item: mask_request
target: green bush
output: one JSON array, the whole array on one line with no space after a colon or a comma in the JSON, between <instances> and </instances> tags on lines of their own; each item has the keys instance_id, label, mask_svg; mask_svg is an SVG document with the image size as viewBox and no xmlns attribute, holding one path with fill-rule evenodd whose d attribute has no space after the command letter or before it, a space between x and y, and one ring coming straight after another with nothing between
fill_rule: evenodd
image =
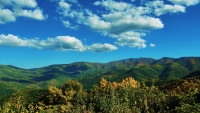
<instances>
[{"instance_id":1,"label":"green bush","mask_svg":"<svg viewBox=\"0 0 200 113\"><path fill-rule=\"evenodd\" d=\"M185 93L181 92L177 92L173 89L160 89L156 86L147 87L144 83L142 84L139 83L132 78L126 78L120 83L114 82L110 82L105 79L101 79L98 86L86 91L82 90L82 84L77 81L71 80L67 81L63 86L59 88L50 86L47 90L41 89L26 89L19 91L11 96L6 98L0 108L0 113L23 113L34 113L36 112L43 113L98 113L96 112L103 113L186 113L190 112L192 113L196 113L200 112L200 94L199 90L194 91L192 90ZM188 82L187 86L194 84L194 82ZM195 87L198 85L195 82ZM179 86L183 89L184 87Z\"/></svg>"}]
</instances>

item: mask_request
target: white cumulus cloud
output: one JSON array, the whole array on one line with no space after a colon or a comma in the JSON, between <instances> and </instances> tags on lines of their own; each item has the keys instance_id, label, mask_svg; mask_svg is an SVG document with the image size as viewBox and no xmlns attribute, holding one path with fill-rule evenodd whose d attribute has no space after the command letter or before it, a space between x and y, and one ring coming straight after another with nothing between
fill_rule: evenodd
<instances>
[{"instance_id":1,"label":"white cumulus cloud","mask_svg":"<svg viewBox=\"0 0 200 113\"><path fill-rule=\"evenodd\" d=\"M131 5L125 2L117 2L113 0L103 0L102 2L98 1L94 3L94 5L99 6L99 5L104 7L108 10L113 10L122 11L130 7Z\"/></svg>"},{"instance_id":2,"label":"white cumulus cloud","mask_svg":"<svg viewBox=\"0 0 200 113\"><path fill-rule=\"evenodd\" d=\"M152 43L151 42L150 47L155 47L156 45Z\"/></svg>"},{"instance_id":3,"label":"white cumulus cloud","mask_svg":"<svg viewBox=\"0 0 200 113\"><path fill-rule=\"evenodd\" d=\"M71 5L63 0L61 0L59 3L60 10L61 9L64 13L65 16L70 10ZM66 13L66 14L65 15L65 13Z\"/></svg>"},{"instance_id":4,"label":"white cumulus cloud","mask_svg":"<svg viewBox=\"0 0 200 113\"><path fill-rule=\"evenodd\" d=\"M9 22L13 22L17 19L16 18L12 12L10 10L6 9L0 9L0 24L4 24Z\"/></svg>"},{"instance_id":5,"label":"white cumulus cloud","mask_svg":"<svg viewBox=\"0 0 200 113\"><path fill-rule=\"evenodd\" d=\"M167 0L175 4L184 5L188 6L195 5L199 3L200 3L200 1L198 0Z\"/></svg>"},{"instance_id":6,"label":"white cumulus cloud","mask_svg":"<svg viewBox=\"0 0 200 113\"><path fill-rule=\"evenodd\" d=\"M145 42L144 40L143 44L138 44L138 41L134 40L131 40L131 43L135 42L133 43L135 44L123 44L118 41L123 39L126 40L131 37L137 37L144 36L146 35L146 31L156 29L160 29L164 27L164 25L159 18L155 18L151 16L143 15L146 14L150 14L152 10L147 7L136 7L124 2L119 2L112 0L104 0L102 1L98 1L93 4L96 6L103 6L107 11L107 13L102 13L101 16L94 14L91 12L88 13L82 12L82 18L78 20L80 24L83 24L88 26L93 30L99 32L100 32L104 35L107 35L113 38L119 38L116 44L120 45L118 46L126 45L130 47L146 48Z\"/></svg>"},{"instance_id":7,"label":"white cumulus cloud","mask_svg":"<svg viewBox=\"0 0 200 113\"><path fill-rule=\"evenodd\" d=\"M107 36L113 38L117 38L115 43L119 46L127 46L137 48L146 48L146 41L142 38L148 34L151 30L160 29L164 28L164 25L162 21L159 16L166 14L171 14L182 13L186 12L186 6L198 4L199 0L168 0L168 2L163 0L153 0L149 1L145 0L142 0L140 4L135 4L131 3L136 1L134 0L130 0L129 2L125 1L109 0L104 0L94 1L93 6L97 8L97 11L92 11L82 6L78 9L75 4L69 1L59 0L59 7L60 11L59 13L63 16L62 20L64 25L69 28L74 25L69 22L73 21L78 24L82 25L86 25L94 31L101 33L103 36Z\"/></svg>"},{"instance_id":8,"label":"white cumulus cloud","mask_svg":"<svg viewBox=\"0 0 200 113\"><path fill-rule=\"evenodd\" d=\"M38 41L35 39L24 39L20 38L17 36L10 34L6 35L2 34L0 36L0 45L3 46L8 46L23 47L34 47L36 42Z\"/></svg>"},{"instance_id":9,"label":"white cumulus cloud","mask_svg":"<svg viewBox=\"0 0 200 113\"><path fill-rule=\"evenodd\" d=\"M180 12L184 13L185 11L185 7L180 5L164 5L163 7L155 9L155 14L158 16L168 13L176 13Z\"/></svg>"},{"instance_id":10,"label":"white cumulus cloud","mask_svg":"<svg viewBox=\"0 0 200 113\"><path fill-rule=\"evenodd\" d=\"M68 21L63 21L63 25L68 28L76 30L77 28L78 30L78 26L77 25L73 25Z\"/></svg>"},{"instance_id":11,"label":"white cumulus cloud","mask_svg":"<svg viewBox=\"0 0 200 113\"><path fill-rule=\"evenodd\" d=\"M19 16L24 17L35 19L38 20L44 20L48 17L42 14L44 13L39 9L29 10L16 9L14 12L14 13L17 17L21 17Z\"/></svg>"},{"instance_id":12,"label":"white cumulus cloud","mask_svg":"<svg viewBox=\"0 0 200 113\"><path fill-rule=\"evenodd\" d=\"M91 27L93 30L98 31L104 31L110 29L111 24L110 23L103 20L96 15L94 14L90 16L89 16L84 20L86 21L83 21L84 24Z\"/></svg>"},{"instance_id":13,"label":"white cumulus cloud","mask_svg":"<svg viewBox=\"0 0 200 113\"><path fill-rule=\"evenodd\" d=\"M20 7L28 7L28 8L35 8L37 6L37 3L36 0L10 0L13 3L16 5ZM8 0L9 1L9 0Z\"/></svg>"},{"instance_id":14,"label":"white cumulus cloud","mask_svg":"<svg viewBox=\"0 0 200 113\"><path fill-rule=\"evenodd\" d=\"M97 43L95 44L94 44L90 46L86 47L88 51L99 52L107 52L119 49L115 46L110 44L104 43L106 44Z\"/></svg>"},{"instance_id":15,"label":"white cumulus cloud","mask_svg":"<svg viewBox=\"0 0 200 113\"><path fill-rule=\"evenodd\" d=\"M117 47L113 45L109 44L106 43L106 44L97 43L90 46L86 45L83 45L82 41L74 37L68 36L58 36L54 38L48 38L44 40L34 39L21 38L17 36L10 34L6 35L2 34L0 36L0 46L8 46L21 47L25 47L41 49L48 50L65 51L75 51L82 52L86 51L99 52L107 52L117 50Z\"/></svg>"},{"instance_id":16,"label":"white cumulus cloud","mask_svg":"<svg viewBox=\"0 0 200 113\"><path fill-rule=\"evenodd\" d=\"M137 47L140 49L142 48L146 48L146 44L144 43L147 42L143 39L138 37L126 37L122 38L118 38L116 43L115 41L116 44L122 46Z\"/></svg>"},{"instance_id":17,"label":"white cumulus cloud","mask_svg":"<svg viewBox=\"0 0 200 113\"><path fill-rule=\"evenodd\" d=\"M9 0L0 0L0 8L5 8L3 7L11 5L11 1Z\"/></svg>"},{"instance_id":18,"label":"white cumulus cloud","mask_svg":"<svg viewBox=\"0 0 200 113\"><path fill-rule=\"evenodd\" d=\"M84 50L84 46L83 46L82 42L74 37L66 36L58 36L55 38L47 38L49 39L39 41L36 46L37 48L44 49L54 50L63 51L82 51Z\"/></svg>"},{"instance_id":19,"label":"white cumulus cloud","mask_svg":"<svg viewBox=\"0 0 200 113\"><path fill-rule=\"evenodd\" d=\"M17 17L25 17L38 20L45 20L47 17L48 16L44 14L42 10L38 7L36 0L0 0L0 24L5 24L11 22L15 22L17 19Z\"/></svg>"},{"instance_id":20,"label":"white cumulus cloud","mask_svg":"<svg viewBox=\"0 0 200 113\"><path fill-rule=\"evenodd\" d=\"M147 8L148 7L159 8L164 6L164 1L158 0L154 1L151 1L146 3Z\"/></svg>"}]
</instances>

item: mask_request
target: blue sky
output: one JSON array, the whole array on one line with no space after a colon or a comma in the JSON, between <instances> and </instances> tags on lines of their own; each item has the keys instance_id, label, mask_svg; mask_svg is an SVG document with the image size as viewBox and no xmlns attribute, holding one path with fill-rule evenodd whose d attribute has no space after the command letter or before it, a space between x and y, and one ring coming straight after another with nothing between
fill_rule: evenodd
<instances>
[{"instance_id":1,"label":"blue sky","mask_svg":"<svg viewBox=\"0 0 200 113\"><path fill-rule=\"evenodd\" d=\"M157 59L164 57L171 57L175 58L189 56L200 56L200 45L200 0L118 0L89 0L85 1L81 0L0 0L0 64L11 65L17 66L23 68L35 68L55 64L65 64L82 61L91 62L100 62L104 63L115 60L130 58L149 57Z\"/></svg>"}]
</instances>

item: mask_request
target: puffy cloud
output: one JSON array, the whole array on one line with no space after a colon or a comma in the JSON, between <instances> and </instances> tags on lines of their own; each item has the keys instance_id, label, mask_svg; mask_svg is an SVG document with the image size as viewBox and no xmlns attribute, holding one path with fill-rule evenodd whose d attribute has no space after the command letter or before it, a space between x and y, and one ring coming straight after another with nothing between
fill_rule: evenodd
<instances>
[{"instance_id":1,"label":"puffy cloud","mask_svg":"<svg viewBox=\"0 0 200 113\"><path fill-rule=\"evenodd\" d=\"M161 1L157 0L155 1L151 1L146 3L147 8L148 7L159 8L164 6L164 1Z\"/></svg>"},{"instance_id":2,"label":"puffy cloud","mask_svg":"<svg viewBox=\"0 0 200 113\"><path fill-rule=\"evenodd\" d=\"M92 15L85 19L87 20L82 22L85 23L83 24L90 26L93 30L98 31L104 31L109 29L110 27L110 23L108 22L106 22L97 16L97 15L94 14Z\"/></svg>"},{"instance_id":3,"label":"puffy cloud","mask_svg":"<svg viewBox=\"0 0 200 113\"><path fill-rule=\"evenodd\" d=\"M109 14L103 14L102 17L92 13L91 11L87 10L80 10L80 12L77 11L79 10L73 10L69 7L72 7L72 4L67 3L63 1L60 1L60 5L60 9L63 10L63 16L68 17L70 17L74 19L77 17L81 17L82 18L77 18L77 20L79 24L83 24L90 27L92 30L103 33L105 35L107 35L114 38L117 38L117 42L115 44L119 45L120 46L127 46L131 47L144 48L146 47L145 40L138 38L146 35L146 30L156 29L160 29L164 26L160 20L161 19L151 17L149 16L142 16L139 14L148 13L150 12L145 8L141 7L137 8L136 7L128 9L125 10L127 11L121 11L121 10L108 13ZM117 47L112 45L113 46L106 44L98 44L98 43L91 46L87 47L88 50L93 51L109 51L117 49ZM70 27L71 25L69 21L63 21L63 22L66 27ZM105 6L105 3L95 2L95 5L100 5L104 4ZM118 10L116 9L112 9L110 5L110 10ZM139 30L144 30L140 33ZM81 12L81 16L78 16L80 14ZM134 14L136 15L138 16L134 16ZM138 32L134 32L137 31L138 29ZM62 2L63 5L61 5ZM65 8L63 7L66 6Z\"/></svg>"},{"instance_id":4,"label":"puffy cloud","mask_svg":"<svg viewBox=\"0 0 200 113\"><path fill-rule=\"evenodd\" d=\"M104 24L105 23L109 23L110 25L107 24L107 26L104 30L109 32L107 33L110 33L115 34L115 33L119 34L125 32L136 30L146 30L159 29L164 27L163 23L161 22L159 18L155 18L150 16L145 15L145 16L142 14L149 14L151 13L151 9L143 7L130 7L126 6L127 9L124 11L111 11L111 12L106 14L102 14L102 18L98 17L99 22L100 21L104 21ZM90 20L91 24L92 23L91 21L93 20ZM94 27L89 26L92 28ZM103 3L105 2L104 0ZM105 21L103 20L107 20ZM88 25L90 25L89 23Z\"/></svg>"},{"instance_id":5,"label":"puffy cloud","mask_svg":"<svg viewBox=\"0 0 200 113\"><path fill-rule=\"evenodd\" d=\"M200 1L198 0L167 0L175 4L184 5L188 6L195 5L199 3L200 3Z\"/></svg>"},{"instance_id":6,"label":"puffy cloud","mask_svg":"<svg viewBox=\"0 0 200 113\"><path fill-rule=\"evenodd\" d=\"M7 36L2 34L0 36L0 45L3 46L14 46L27 47L31 47L35 46L35 42L37 42L37 40L35 39L30 39L32 40L26 39L22 39L17 36L11 35L13 34L8 34Z\"/></svg>"},{"instance_id":7,"label":"puffy cloud","mask_svg":"<svg viewBox=\"0 0 200 113\"><path fill-rule=\"evenodd\" d=\"M184 6L178 5L177 4L173 5L168 4L164 4L164 1L153 1L146 3L147 8L148 7L150 7L155 11L153 11L156 16L158 16L169 13L176 13L180 12L184 13L186 9Z\"/></svg>"},{"instance_id":8,"label":"puffy cloud","mask_svg":"<svg viewBox=\"0 0 200 113\"><path fill-rule=\"evenodd\" d=\"M72 26L70 22L71 21L75 21L79 24L85 25L91 28L93 31L100 32L102 35L111 37L112 38L116 38L117 41L114 43L120 46L126 46L138 48L145 48L146 46L146 42L142 37L146 36L146 33L152 30L165 28L164 27L164 25L158 16L169 13L177 13L182 12L183 14L186 10L186 7L182 6L180 6L184 3L190 4L193 3L197 3L192 0L194 2L186 2L186 0L181 0L182 2L178 3L179 0L173 0L175 4L174 5L166 4L166 1L162 0L145 1L143 0L140 6L131 4L131 2L133 2L136 0L132 0L129 2L120 1L112 0L103 0L94 2L94 7L100 7L98 11L91 11L82 7L79 9L74 9L75 4L71 4L71 2L67 2L63 0L60 0L59 4L60 14L63 15L63 20L62 20L64 25L69 28ZM171 2L173 1L171 0L167 0ZM70 21L66 21L66 20L70 20Z\"/></svg>"},{"instance_id":9,"label":"puffy cloud","mask_svg":"<svg viewBox=\"0 0 200 113\"><path fill-rule=\"evenodd\" d=\"M81 41L75 38L76 37L64 36L59 36L55 38L48 38L47 40L43 40L38 43L36 47L42 49L58 50L61 51L79 51L81 52L86 51L101 52L105 52L112 51L117 49L118 48L110 44L99 44L101 43L94 44L90 46L84 46Z\"/></svg>"},{"instance_id":10,"label":"puffy cloud","mask_svg":"<svg viewBox=\"0 0 200 113\"><path fill-rule=\"evenodd\" d=\"M74 37L66 36L59 36L55 38L49 38L45 40L31 39L23 39L18 37L11 34L7 35L7 36L2 34L1 36L0 34L0 45L5 46L12 46L27 47L31 47L41 49L57 50L62 51L82 51L84 50L84 46L83 46L82 42Z\"/></svg>"},{"instance_id":11,"label":"puffy cloud","mask_svg":"<svg viewBox=\"0 0 200 113\"><path fill-rule=\"evenodd\" d=\"M156 45L152 43L151 42L150 47L155 47Z\"/></svg>"},{"instance_id":12,"label":"puffy cloud","mask_svg":"<svg viewBox=\"0 0 200 113\"><path fill-rule=\"evenodd\" d=\"M64 13L65 16L70 10L71 5L66 2L63 0L61 0L59 3L59 7L63 12L61 13Z\"/></svg>"},{"instance_id":13,"label":"puffy cloud","mask_svg":"<svg viewBox=\"0 0 200 113\"><path fill-rule=\"evenodd\" d=\"M0 0L0 24L5 24L11 22L15 22L18 16L19 17L25 17L38 20L44 20L48 17L42 13L44 12L37 6L37 4L36 0Z\"/></svg>"},{"instance_id":14,"label":"puffy cloud","mask_svg":"<svg viewBox=\"0 0 200 113\"><path fill-rule=\"evenodd\" d=\"M37 43L36 47L42 49L58 50L61 51L84 51L84 47L81 41L75 38L76 37L64 36L59 36L55 38L49 38L46 40L42 40Z\"/></svg>"},{"instance_id":15,"label":"puffy cloud","mask_svg":"<svg viewBox=\"0 0 200 113\"><path fill-rule=\"evenodd\" d=\"M16 5L20 7L23 7L34 8L38 5L37 4L36 0L11 0L11 2L12 2ZM9 1L10 0L8 0L8 1Z\"/></svg>"},{"instance_id":16,"label":"puffy cloud","mask_svg":"<svg viewBox=\"0 0 200 113\"><path fill-rule=\"evenodd\" d=\"M46 16L44 16L42 11L40 9L28 10L16 9L14 13L17 17L18 16L30 18L38 20L44 20L48 17Z\"/></svg>"},{"instance_id":17,"label":"puffy cloud","mask_svg":"<svg viewBox=\"0 0 200 113\"><path fill-rule=\"evenodd\" d=\"M0 9L0 24L4 24L9 22L13 22L17 19L16 18L12 12L10 10L6 9Z\"/></svg>"},{"instance_id":18,"label":"puffy cloud","mask_svg":"<svg viewBox=\"0 0 200 113\"><path fill-rule=\"evenodd\" d=\"M113 10L122 11L130 7L131 5L127 3L123 2L116 2L113 0L103 0L102 2L98 1L94 3L94 5L99 6L99 5L103 6L108 10Z\"/></svg>"},{"instance_id":19,"label":"puffy cloud","mask_svg":"<svg viewBox=\"0 0 200 113\"><path fill-rule=\"evenodd\" d=\"M184 7L180 5L164 5L163 7L155 9L155 14L158 16L168 13L175 13L180 12L184 13L185 11L185 7Z\"/></svg>"},{"instance_id":20,"label":"puffy cloud","mask_svg":"<svg viewBox=\"0 0 200 113\"><path fill-rule=\"evenodd\" d=\"M116 43L115 41L116 45L117 44L121 46L138 47L139 49L143 48L147 48L146 47L145 41L146 42L145 40L138 37L125 37L123 38L118 38Z\"/></svg>"},{"instance_id":21,"label":"puffy cloud","mask_svg":"<svg viewBox=\"0 0 200 113\"><path fill-rule=\"evenodd\" d=\"M70 25L72 24L68 21L63 21L63 25L68 28L76 30L77 28L78 30L78 26L76 25Z\"/></svg>"},{"instance_id":22,"label":"puffy cloud","mask_svg":"<svg viewBox=\"0 0 200 113\"><path fill-rule=\"evenodd\" d=\"M12 4L10 0L0 0L0 8L4 8L4 6L7 6Z\"/></svg>"},{"instance_id":23,"label":"puffy cloud","mask_svg":"<svg viewBox=\"0 0 200 113\"><path fill-rule=\"evenodd\" d=\"M115 38L129 37L142 37L146 36L146 33L142 32L138 33L140 32L129 31L127 32L126 32L119 34L111 34L108 36Z\"/></svg>"},{"instance_id":24,"label":"puffy cloud","mask_svg":"<svg viewBox=\"0 0 200 113\"><path fill-rule=\"evenodd\" d=\"M45 40L31 39L21 38L17 36L10 34L6 35L2 34L0 36L0 46L7 46L24 47L28 47L40 49L62 51L76 51L81 52L85 51L102 52L106 52L110 51L117 50L117 47L110 44L103 44L97 43L90 46L85 45L84 47L83 43L80 40L74 37L68 36L58 36L54 38L48 38Z\"/></svg>"},{"instance_id":25,"label":"puffy cloud","mask_svg":"<svg viewBox=\"0 0 200 113\"><path fill-rule=\"evenodd\" d=\"M127 39L130 37L138 37L145 36L147 31L155 29L160 29L164 27L164 26L160 19L149 16L146 14L151 14L152 10L148 7L136 7L124 2L117 2L113 0L106 0L98 1L93 4L96 6L102 6L106 8L107 12L108 13L103 13L99 15L95 14L94 14L90 11L86 9L84 9L78 10L80 9L73 10L72 6L74 5L68 3L63 0L59 1L59 9L61 10L61 14L65 17L68 17L73 19L77 21L79 25L80 24L83 24L90 27L91 29L95 31L100 32L104 35L106 35L115 38L120 38L116 44L121 45L119 46L125 45L133 47L144 48L147 46L144 44L138 44L138 42L132 40L131 43L134 42L134 44L123 43L123 44L119 41L123 39L128 41ZM63 21L63 22L66 27L70 27L71 25L69 21Z\"/></svg>"},{"instance_id":26,"label":"puffy cloud","mask_svg":"<svg viewBox=\"0 0 200 113\"><path fill-rule=\"evenodd\" d=\"M137 48L142 49L142 48L146 48L146 43L145 45L146 41L143 39L139 37L143 37L147 35L145 34L147 33L143 32L138 33L140 32L128 31L130 32L125 32L118 35L113 34L111 35L110 36L110 37L117 38L117 42L114 43L117 44L119 46L125 46Z\"/></svg>"},{"instance_id":27,"label":"puffy cloud","mask_svg":"<svg viewBox=\"0 0 200 113\"><path fill-rule=\"evenodd\" d=\"M94 44L90 46L87 47L88 52L89 51L98 52L107 52L119 49L115 46L110 44L104 43L106 44L95 43L97 44Z\"/></svg>"},{"instance_id":28,"label":"puffy cloud","mask_svg":"<svg viewBox=\"0 0 200 113\"><path fill-rule=\"evenodd\" d=\"M60 0L58 4L59 4L58 10L59 8L59 13L65 17L68 17L74 19L78 19L75 21L80 22L78 21L82 19L86 17L82 16L84 15L82 11L77 9L78 10L72 10L72 7L73 5L64 1L65 0L61 0L61 2Z\"/></svg>"},{"instance_id":29,"label":"puffy cloud","mask_svg":"<svg viewBox=\"0 0 200 113\"><path fill-rule=\"evenodd\" d=\"M114 34L118 34L130 31L139 30L145 30L160 29L164 27L163 23L161 22L159 18L155 18L148 16L136 16L134 17L130 15L124 15L124 16L118 19L119 20L112 21L112 25L110 26L112 26L109 30L110 33ZM108 16L105 16L104 14L104 18L108 19ZM109 16L111 16L110 14Z\"/></svg>"}]
</instances>

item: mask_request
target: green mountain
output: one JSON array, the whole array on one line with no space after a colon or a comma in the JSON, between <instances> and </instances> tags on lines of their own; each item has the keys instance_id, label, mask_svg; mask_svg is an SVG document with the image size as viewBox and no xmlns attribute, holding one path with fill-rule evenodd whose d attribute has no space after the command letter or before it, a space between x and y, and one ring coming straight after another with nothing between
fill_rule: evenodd
<instances>
[{"instance_id":1,"label":"green mountain","mask_svg":"<svg viewBox=\"0 0 200 113\"><path fill-rule=\"evenodd\" d=\"M184 79L189 78L195 77L193 78L197 77L195 78L200 78L200 70L196 71L195 71L191 73L184 77Z\"/></svg>"},{"instance_id":2,"label":"green mountain","mask_svg":"<svg viewBox=\"0 0 200 113\"><path fill-rule=\"evenodd\" d=\"M142 83L140 83L131 77L126 78L119 82L114 81L112 82L102 78L97 86L88 90L84 90L81 83L75 80L69 80L64 84L60 87L49 86L48 89L32 88L28 88L20 90L13 94L0 98L0 113L6 113L15 112L19 113L23 112L27 113L32 112L52 113L56 112L79 113L89 112L93 113L102 112L106 113L110 112L112 113L118 111L118 112L137 113L151 112L152 113L186 113L190 112L195 113L200 113L200 89L199 91L200 83L200 76L183 79L168 81L163 84L158 86L152 85L149 87Z\"/></svg>"},{"instance_id":3,"label":"green mountain","mask_svg":"<svg viewBox=\"0 0 200 113\"><path fill-rule=\"evenodd\" d=\"M120 81L127 77L132 77L141 82L142 81L146 82L150 81L169 80L179 79L185 77L190 73L194 72L200 69L200 57L185 57L174 59L176 58L169 58L165 57L157 60L150 58L133 58L105 63L100 63L78 62L70 64L54 65L45 67L32 69L23 69L16 67L8 65L0 65L0 87L2 90L0 93L0 95L5 95L20 89L32 87L42 88L46 88L49 86L60 86L70 79L75 79L80 81L84 86L85 89L90 88L94 85L98 83L99 80L103 77L111 81Z\"/></svg>"}]
</instances>

